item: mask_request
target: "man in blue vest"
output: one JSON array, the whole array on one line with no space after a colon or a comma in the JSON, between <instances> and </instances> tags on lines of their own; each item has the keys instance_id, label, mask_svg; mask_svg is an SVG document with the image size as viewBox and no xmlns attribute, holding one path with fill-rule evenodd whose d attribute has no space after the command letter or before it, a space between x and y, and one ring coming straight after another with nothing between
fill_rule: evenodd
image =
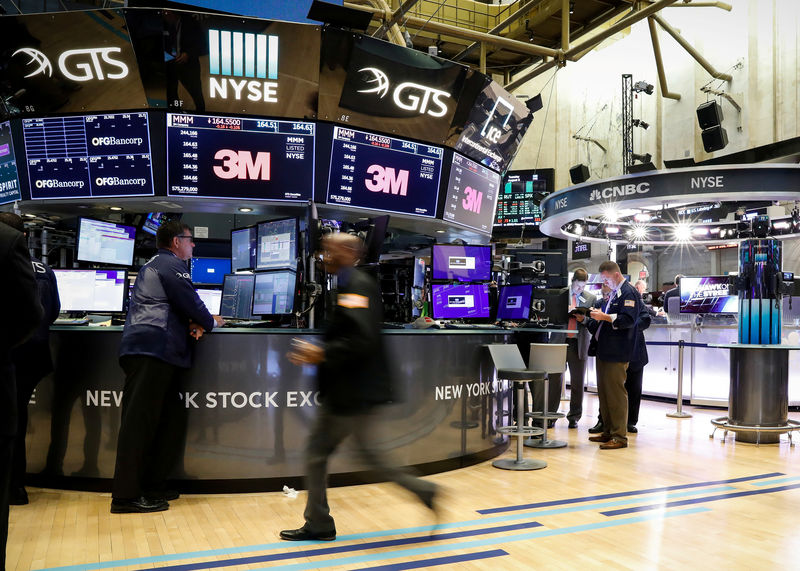
<instances>
[{"instance_id":1,"label":"man in blue vest","mask_svg":"<svg viewBox=\"0 0 800 571\"><path fill-rule=\"evenodd\" d=\"M634 287L624 279L619 267L615 262L607 261L600 264L599 271L604 283L611 291L607 302L603 305L603 309L592 309L588 317L575 316L585 324L592 336L589 353L596 356L597 381L601 415L604 427L603 433L588 439L593 442L600 442L603 450L623 448L627 447L627 429L628 407L625 385L627 367L633 356L637 334L637 322L642 309L641 297Z\"/></svg>"}]
</instances>

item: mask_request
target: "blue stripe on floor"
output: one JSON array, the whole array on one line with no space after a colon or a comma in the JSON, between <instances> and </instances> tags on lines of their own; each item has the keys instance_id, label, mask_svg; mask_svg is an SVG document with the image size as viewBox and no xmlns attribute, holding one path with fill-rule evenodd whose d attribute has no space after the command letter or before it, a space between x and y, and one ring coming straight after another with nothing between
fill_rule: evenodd
<instances>
[{"instance_id":1,"label":"blue stripe on floor","mask_svg":"<svg viewBox=\"0 0 800 571\"><path fill-rule=\"evenodd\" d=\"M290 565L281 565L282 571L300 571L337 566L359 564L387 559L411 557L456 550L462 550L492 546L509 543L607 528L698 513L711 512L708 508L699 507L669 512L664 511L625 519L610 520L570 527L544 530L499 538L491 538L467 542L424 547L391 552L376 553L337 559L301 563ZM275 569L267 567L258 571L265 571Z\"/></svg>"},{"instance_id":2,"label":"blue stripe on floor","mask_svg":"<svg viewBox=\"0 0 800 571\"><path fill-rule=\"evenodd\" d=\"M621 492L592 496L526 504L479 510L476 511L481 514L489 514L531 509L570 504L635 495L641 495L658 492L701 487L713 485L735 483L786 475L782 473L775 472L766 474L725 480L711 481L654 488L642 490Z\"/></svg>"},{"instance_id":3,"label":"blue stripe on floor","mask_svg":"<svg viewBox=\"0 0 800 571\"><path fill-rule=\"evenodd\" d=\"M800 484L793 484L774 488L736 492L715 496L711 496L668 502L665 504L648 505L609 511L603 512L599 512L603 515L610 517L651 510L674 507L741 497L771 493L795 489L800 488Z\"/></svg>"},{"instance_id":4,"label":"blue stripe on floor","mask_svg":"<svg viewBox=\"0 0 800 571\"><path fill-rule=\"evenodd\" d=\"M341 553L407 545L454 539L480 535L501 533L542 526L540 522L526 522L510 525L477 529L458 532L444 533L406 538L402 538L365 543L360 543L330 547L287 552L275 554L258 555L222 560L216 560L153 568L155 569L177 571L186 571L243 565L267 562L319 556Z\"/></svg>"},{"instance_id":5,"label":"blue stripe on floor","mask_svg":"<svg viewBox=\"0 0 800 571\"><path fill-rule=\"evenodd\" d=\"M794 477L790 477L782 478L765 482L754 482L752 485L761 487L766 486L782 483L796 481L800 480L800 476L796 476Z\"/></svg>"},{"instance_id":6,"label":"blue stripe on floor","mask_svg":"<svg viewBox=\"0 0 800 571\"><path fill-rule=\"evenodd\" d=\"M508 555L506 551L500 549L488 551L480 552L451 556L393 564L362 568L356 571L401 571L411 569L418 569L424 567L429 567L478 560Z\"/></svg>"}]
</instances>

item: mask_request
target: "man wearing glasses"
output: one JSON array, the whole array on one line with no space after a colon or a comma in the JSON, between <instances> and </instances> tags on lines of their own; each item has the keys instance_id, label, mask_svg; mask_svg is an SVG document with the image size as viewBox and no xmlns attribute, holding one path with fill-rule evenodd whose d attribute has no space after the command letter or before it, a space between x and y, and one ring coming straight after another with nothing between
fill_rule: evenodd
<instances>
[{"instance_id":1,"label":"man wearing glasses","mask_svg":"<svg viewBox=\"0 0 800 571\"><path fill-rule=\"evenodd\" d=\"M120 363L126 376L122 401L122 410L111 504L111 513L138 513L168 510L167 500L176 498L178 494L165 492L165 482L182 453L185 412L178 396L180 376L191 366L193 344L189 337L197 339L216 325L225 324L221 317L210 314L195 291L185 262L191 258L194 245L190 227L175 221L162 224L157 233L158 253L141 268L134 286L120 347Z\"/></svg>"}]
</instances>

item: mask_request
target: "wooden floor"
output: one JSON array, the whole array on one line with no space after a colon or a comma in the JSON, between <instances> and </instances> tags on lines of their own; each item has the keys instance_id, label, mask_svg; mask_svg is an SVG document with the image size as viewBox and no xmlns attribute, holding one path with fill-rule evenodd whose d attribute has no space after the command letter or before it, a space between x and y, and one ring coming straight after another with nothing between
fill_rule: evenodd
<instances>
[{"instance_id":1,"label":"wooden floor","mask_svg":"<svg viewBox=\"0 0 800 571\"><path fill-rule=\"evenodd\" d=\"M449 569L669 569L723 566L728 570L745 569L800 568L800 536L795 525L800 507L800 446L791 448L785 435L779 445L738 444L730 434L724 443L720 432L710 441L711 420L725 411L685 408L695 416L681 421L664 416L675 406L644 401L638 435L631 436L628 449L603 451L587 440L587 429L596 421L597 397L586 396L587 417L582 419L578 430L568 430L562 419L550 436L569 441L568 448L545 450L525 448L526 457L544 459L550 466L539 471L515 472L494 469L490 462L429 477L443 487L440 524L431 534L432 515L390 483L331 489L329 495L339 534L337 542L289 543L278 541L278 530L301 525L305 494L292 499L280 493L182 496L166 513L139 515L110 515L108 494L29 489L31 505L12 508L7 569L25 570L64 567L71 569L227 569Z\"/></svg>"}]
</instances>

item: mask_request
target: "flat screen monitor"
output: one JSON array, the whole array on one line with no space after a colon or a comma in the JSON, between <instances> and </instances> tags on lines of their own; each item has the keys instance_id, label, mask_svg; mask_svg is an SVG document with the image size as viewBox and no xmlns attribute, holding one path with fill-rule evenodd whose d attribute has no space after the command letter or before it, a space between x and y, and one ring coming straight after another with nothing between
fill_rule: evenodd
<instances>
[{"instance_id":1,"label":"flat screen monitor","mask_svg":"<svg viewBox=\"0 0 800 571\"><path fill-rule=\"evenodd\" d=\"M443 219L478 231L485 234L491 234L501 179L499 174L484 166L454 152L443 213Z\"/></svg>"},{"instance_id":2,"label":"flat screen monitor","mask_svg":"<svg viewBox=\"0 0 800 571\"><path fill-rule=\"evenodd\" d=\"M293 313L296 288L296 275L294 271L282 270L284 271L271 271L255 274L255 278L253 298L253 308L252 313L256 315L287 315Z\"/></svg>"},{"instance_id":3,"label":"flat screen monitor","mask_svg":"<svg viewBox=\"0 0 800 571\"><path fill-rule=\"evenodd\" d=\"M228 258L192 258L190 266L191 270L191 281L196 284L221 285L225 275L231 273L231 260Z\"/></svg>"},{"instance_id":4,"label":"flat screen monitor","mask_svg":"<svg viewBox=\"0 0 800 571\"><path fill-rule=\"evenodd\" d=\"M225 318L240 319L256 319L252 312L253 293L255 274L229 274L224 277L223 283L221 304L219 315Z\"/></svg>"},{"instance_id":5,"label":"flat screen monitor","mask_svg":"<svg viewBox=\"0 0 800 571\"><path fill-rule=\"evenodd\" d=\"M66 270L53 270L56 278L58 291L61 303L61 311L106 312L123 312L125 298L128 294L128 285L127 272L123 270L76 270L72 269Z\"/></svg>"},{"instance_id":6,"label":"flat screen monitor","mask_svg":"<svg viewBox=\"0 0 800 571\"><path fill-rule=\"evenodd\" d=\"M432 300L433 318L438 319L477 319L490 317L489 290L489 284L458 284L454 285L440 284L432 284Z\"/></svg>"},{"instance_id":7,"label":"flat screen monitor","mask_svg":"<svg viewBox=\"0 0 800 571\"><path fill-rule=\"evenodd\" d=\"M142 230L147 233L152 235L156 235L161 225L168 221L177 219L181 216L178 215L156 212L148 213L142 225Z\"/></svg>"},{"instance_id":8,"label":"flat screen monitor","mask_svg":"<svg viewBox=\"0 0 800 571\"><path fill-rule=\"evenodd\" d=\"M436 216L443 148L337 126L334 130L327 195L328 204L354 207L429 217Z\"/></svg>"},{"instance_id":9,"label":"flat screen monitor","mask_svg":"<svg viewBox=\"0 0 800 571\"><path fill-rule=\"evenodd\" d=\"M167 196L187 196L207 198L285 201L305 201L312 198L314 175L314 158L315 124L311 122L174 114L167 114Z\"/></svg>"},{"instance_id":10,"label":"flat screen monitor","mask_svg":"<svg viewBox=\"0 0 800 571\"><path fill-rule=\"evenodd\" d=\"M500 289L497 316L497 320L527 320L530 316L530 309L533 291L533 286L529 284L503 286Z\"/></svg>"},{"instance_id":11,"label":"flat screen monitor","mask_svg":"<svg viewBox=\"0 0 800 571\"><path fill-rule=\"evenodd\" d=\"M494 223L494 231L502 233L502 229L508 229L507 234L513 234L515 227L517 233L524 227L538 227L542 219L542 213L540 207L541 200L553 191L554 181L554 169L540 169L538 170L523 170L507 172L504 178L498 200Z\"/></svg>"},{"instance_id":12,"label":"flat screen monitor","mask_svg":"<svg viewBox=\"0 0 800 571\"><path fill-rule=\"evenodd\" d=\"M201 300L212 315L219 315L222 297L222 291L218 289L213 289L197 288L196 291Z\"/></svg>"},{"instance_id":13,"label":"flat screen monitor","mask_svg":"<svg viewBox=\"0 0 800 571\"><path fill-rule=\"evenodd\" d=\"M295 269L298 255L298 236L299 232L298 219L294 218L287 218L259 223L257 227L257 234L256 269L278 269L282 268Z\"/></svg>"},{"instance_id":14,"label":"flat screen monitor","mask_svg":"<svg viewBox=\"0 0 800 571\"><path fill-rule=\"evenodd\" d=\"M3 204L16 201L21 199L19 181L11 132L10 122L0 122L0 204Z\"/></svg>"},{"instance_id":15,"label":"flat screen monitor","mask_svg":"<svg viewBox=\"0 0 800 571\"><path fill-rule=\"evenodd\" d=\"M257 228L254 226L246 228L231 230L231 271L247 270L256 268L257 244Z\"/></svg>"},{"instance_id":16,"label":"flat screen monitor","mask_svg":"<svg viewBox=\"0 0 800 571\"><path fill-rule=\"evenodd\" d=\"M102 197L152 196L154 191L148 120L147 112L22 119L22 124L31 199L54 199Z\"/></svg>"},{"instance_id":17,"label":"flat screen monitor","mask_svg":"<svg viewBox=\"0 0 800 571\"><path fill-rule=\"evenodd\" d=\"M550 325L566 325L569 319L569 292L562 289L537 289L533 291L532 310L539 318L547 318Z\"/></svg>"},{"instance_id":18,"label":"flat screen monitor","mask_svg":"<svg viewBox=\"0 0 800 571\"><path fill-rule=\"evenodd\" d=\"M704 277L682 277L680 281L680 313L738 313L738 296L730 294L728 276L706 276Z\"/></svg>"},{"instance_id":19,"label":"flat screen monitor","mask_svg":"<svg viewBox=\"0 0 800 571\"><path fill-rule=\"evenodd\" d=\"M492 256L492 246L464 246L435 244L432 248L432 279L439 280L480 281L487 281L491 279Z\"/></svg>"},{"instance_id":20,"label":"flat screen monitor","mask_svg":"<svg viewBox=\"0 0 800 571\"><path fill-rule=\"evenodd\" d=\"M79 218L77 260L82 261L114 265L130 266L133 262L133 254L136 231L134 227L111 222L102 221L86 218Z\"/></svg>"}]
</instances>

